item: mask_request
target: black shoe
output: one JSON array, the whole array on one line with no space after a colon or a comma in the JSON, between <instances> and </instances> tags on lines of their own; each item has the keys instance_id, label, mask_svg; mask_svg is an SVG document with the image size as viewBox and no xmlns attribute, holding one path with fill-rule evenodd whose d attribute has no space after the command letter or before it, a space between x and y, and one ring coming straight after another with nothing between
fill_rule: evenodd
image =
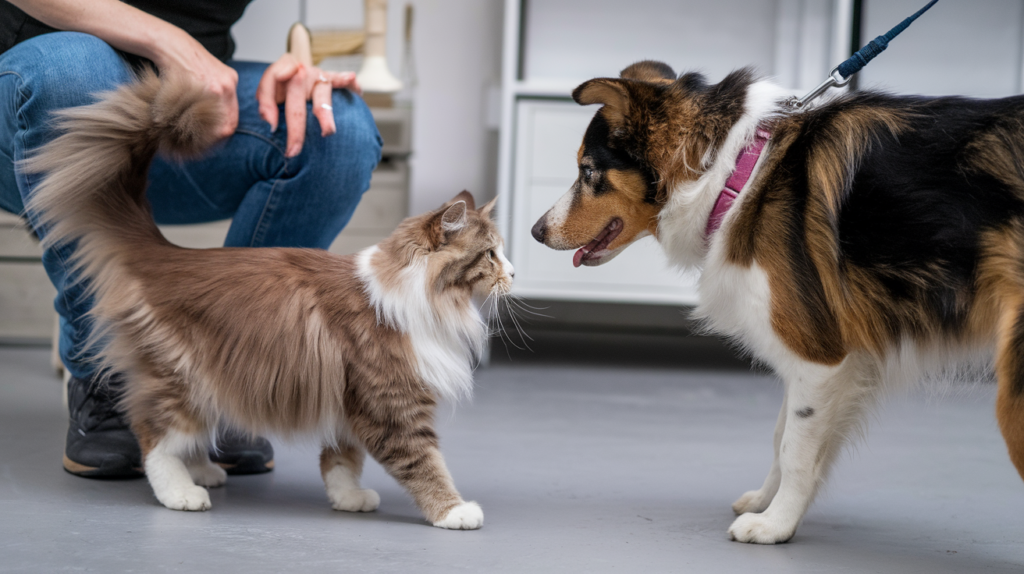
<instances>
[{"instance_id":1,"label":"black shoe","mask_svg":"<svg viewBox=\"0 0 1024 574\"><path fill-rule=\"evenodd\" d=\"M262 437L251 435L222 426L218 430L217 443L215 448L211 449L209 454L211 461L224 468L229 475L237 475L258 474L271 471L274 467L274 452L272 446L268 440Z\"/></svg>"},{"instance_id":2,"label":"black shoe","mask_svg":"<svg viewBox=\"0 0 1024 574\"><path fill-rule=\"evenodd\" d=\"M115 375L102 384L93 379L85 380L72 377L68 383L68 397L70 420L63 463L65 470L78 476L94 478L135 478L144 476L141 453L137 440L116 405L116 398L123 380ZM211 460L233 475L268 473L274 466L273 448L266 439L224 429L218 432L217 447L209 452Z\"/></svg>"},{"instance_id":3,"label":"black shoe","mask_svg":"<svg viewBox=\"0 0 1024 574\"><path fill-rule=\"evenodd\" d=\"M116 397L122 381L116 376L102 383L93 378L85 380L72 377L68 383L68 401L70 420L63 460L64 469L74 475L92 478L135 478L144 476L138 443L123 417L116 407Z\"/></svg>"}]
</instances>

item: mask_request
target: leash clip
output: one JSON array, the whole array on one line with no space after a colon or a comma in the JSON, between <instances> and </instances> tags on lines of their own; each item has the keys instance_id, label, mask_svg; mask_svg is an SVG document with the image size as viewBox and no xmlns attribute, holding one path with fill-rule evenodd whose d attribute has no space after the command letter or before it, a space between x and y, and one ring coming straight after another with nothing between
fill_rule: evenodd
<instances>
[{"instance_id":1,"label":"leash clip","mask_svg":"<svg viewBox=\"0 0 1024 574\"><path fill-rule=\"evenodd\" d=\"M786 100L786 104L793 109L800 109L816 99L829 89L835 87L842 87L848 84L852 76L843 79L838 66L830 72L829 77L813 90L801 98L793 96Z\"/></svg>"}]
</instances>

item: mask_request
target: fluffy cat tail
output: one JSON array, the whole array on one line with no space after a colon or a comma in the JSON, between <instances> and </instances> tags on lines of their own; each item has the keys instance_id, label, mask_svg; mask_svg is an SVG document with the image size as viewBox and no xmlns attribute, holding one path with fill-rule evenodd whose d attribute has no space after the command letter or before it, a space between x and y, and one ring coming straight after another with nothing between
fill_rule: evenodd
<instances>
[{"instance_id":1,"label":"fluffy cat tail","mask_svg":"<svg viewBox=\"0 0 1024 574\"><path fill-rule=\"evenodd\" d=\"M78 241L74 265L92 276L115 261L122 254L140 245L169 244L157 229L145 194L150 163L158 151L178 160L198 156L217 140L215 132L221 118L215 96L205 93L201 86L182 79L162 79L151 71L146 71L135 81L99 95L96 103L55 112L55 126L62 134L21 162L19 167L27 173L46 174L25 207L36 225L45 229L43 246L48 248Z\"/></svg>"}]
</instances>

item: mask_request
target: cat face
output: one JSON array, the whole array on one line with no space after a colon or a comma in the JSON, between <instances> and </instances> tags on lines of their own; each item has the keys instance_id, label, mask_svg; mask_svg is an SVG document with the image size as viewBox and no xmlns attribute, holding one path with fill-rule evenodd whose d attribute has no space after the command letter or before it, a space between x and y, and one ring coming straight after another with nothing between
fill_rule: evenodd
<instances>
[{"instance_id":1,"label":"cat face","mask_svg":"<svg viewBox=\"0 0 1024 574\"><path fill-rule=\"evenodd\" d=\"M475 295L503 295L510 292L515 269L503 253L504 242L491 216L495 205L495 199L476 211L474 199L469 192L463 191L426 219L426 236L430 250L428 258L436 289L468 289Z\"/></svg>"},{"instance_id":2,"label":"cat face","mask_svg":"<svg viewBox=\"0 0 1024 574\"><path fill-rule=\"evenodd\" d=\"M475 296L504 295L510 292L515 269L505 256L503 239L491 217L497 200L493 200L477 210L473 196L465 190L437 210L405 220L388 240L380 245L382 250L392 254L391 264L405 269L420 268L425 272L428 291L437 294L448 292L468 292Z\"/></svg>"}]
</instances>

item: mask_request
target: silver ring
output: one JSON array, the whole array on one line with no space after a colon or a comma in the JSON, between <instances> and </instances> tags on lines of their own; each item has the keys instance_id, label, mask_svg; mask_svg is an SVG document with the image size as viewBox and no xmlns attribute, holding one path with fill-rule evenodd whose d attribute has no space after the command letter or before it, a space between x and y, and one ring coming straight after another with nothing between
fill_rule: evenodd
<instances>
[{"instance_id":1,"label":"silver ring","mask_svg":"<svg viewBox=\"0 0 1024 574\"><path fill-rule=\"evenodd\" d=\"M333 107L330 105L325 103L322 103L320 107L326 110L331 111L333 110Z\"/></svg>"},{"instance_id":2,"label":"silver ring","mask_svg":"<svg viewBox=\"0 0 1024 574\"><path fill-rule=\"evenodd\" d=\"M330 83L330 80L329 80L321 73L316 81L316 83Z\"/></svg>"}]
</instances>

